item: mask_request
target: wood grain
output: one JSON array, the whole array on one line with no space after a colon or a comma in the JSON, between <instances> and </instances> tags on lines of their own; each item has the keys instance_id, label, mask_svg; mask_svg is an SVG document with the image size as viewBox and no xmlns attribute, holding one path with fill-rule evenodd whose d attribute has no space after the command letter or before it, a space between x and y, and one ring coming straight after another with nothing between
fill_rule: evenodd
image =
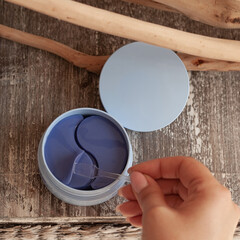
<instances>
[{"instance_id":1,"label":"wood grain","mask_svg":"<svg viewBox=\"0 0 240 240\"><path fill-rule=\"evenodd\" d=\"M84 225L78 224L48 225L50 224L36 225L14 225L6 227L1 228L0 224L1 239L46 239L50 240L57 239L70 239L93 240L97 239L100 240L126 239L130 240L141 239L141 230L133 227L128 224L112 224L109 223L105 224L90 224Z\"/></svg>"},{"instance_id":2,"label":"wood grain","mask_svg":"<svg viewBox=\"0 0 240 240\"><path fill-rule=\"evenodd\" d=\"M31 219L15 219L8 221L6 220L4 224L0 222L0 239L40 239L38 238L51 240L54 239L81 239L85 240L98 239L110 240L115 239L126 239L130 240L141 239L141 230L142 229L130 226L123 217L117 218L103 218L105 217L97 218L93 218L90 217L86 218L53 218L47 219L43 218ZM239 240L240 236L240 223L236 229L233 240Z\"/></svg>"},{"instance_id":3,"label":"wood grain","mask_svg":"<svg viewBox=\"0 0 240 240\"><path fill-rule=\"evenodd\" d=\"M1 221L0 240L10 236L21 239L23 235L14 235L25 227L31 229L36 228L36 234L47 232L48 226L53 229L59 221L60 223L53 231L52 239L60 235L63 224L62 220L78 218L78 222L85 217L112 218L116 217L115 206L124 200L116 196L104 204L88 207L79 207L67 204L54 197L46 188L40 178L37 163L37 150L39 141L43 133L50 123L60 114L70 109L80 107L91 107L103 109L99 96L98 79L96 75L75 67L64 60L52 54L0 38L0 149L1 154L0 163L0 217ZM239 145L240 133L239 124L240 102L240 72L191 72L190 77L190 95L186 106L182 114L171 124L164 129L149 133L128 132L133 148L135 163L154 158L178 155L191 155L203 163L212 171L219 181L231 190L235 202L240 204L240 156ZM93 55L108 55L120 47L130 42L129 40L111 36L69 24L11 4L6 3L0 0L0 23L14 28L57 41L77 50ZM183 30L211 36L240 40L240 32L235 30L228 30L216 29L197 22L192 21L181 15L172 13L166 13L142 6L131 8L132 4L115 0L95 1L87 0L82 2L101 8L124 14L144 20L149 21ZM53 224L46 221L47 225L44 225L44 219L55 218ZM101 226L114 226L112 222L106 225L101 222ZM13 235L4 235L7 230ZM29 220L24 224L20 224L25 219ZM73 223L69 222L75 233Z\"/></svg>"},{"instance_id":4,"label":"wood grain","mask_svg":"<svg viewBox=\"0 0 240 240\"><path fill-rule=\"evenodd\" d=\"M76 223L77 222L66 221L65 223L59 224L59 222L54 223L54 222L49 223L44 221L36 224L32 223L25 224L13 223L8 225L4 225L0 224L0 239L46 239L50 240L55 239L70 239L93 240L97 239L99 240L104 239L102 240L123 239L132 240L141 239L141 229L130 226L129 224L123 221L122 222L114 221L116 222L109 221L100 223L94 222L95 220L94 218L91 222L86 222L84 223L80 222ZM238 226L235 232L233 240L240 240L240 226ZM60 221L63 219L59 219Z\"/></svg>"}]
</instances>

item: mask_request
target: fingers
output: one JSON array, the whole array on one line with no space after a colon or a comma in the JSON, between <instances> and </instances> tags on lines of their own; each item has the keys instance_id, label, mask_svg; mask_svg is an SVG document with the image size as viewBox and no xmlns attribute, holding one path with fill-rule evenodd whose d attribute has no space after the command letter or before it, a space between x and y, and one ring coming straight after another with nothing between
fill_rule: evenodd
<instances>
[{"instance_id":1,"label":"fingers","mask_svg":"<svg viewBox=\"0 0 240 240\"><path fill-rule=\"evenodd\" d=\"M118 195L127 199L128 200L136 200L136 198L133 192L131 184L129 184L125 186L120 189L119 188Z\"/></svg>"},{"instance_id":2,"label":"fingers","mask_svg":"<svg viewBox=\"0 0 240 240\"><path fill-rule=\"evenodd\" d=\"M138 216L132 217L125 219L130 223L132 223L130 224L136 227L142 227L142 215Z\"/></svg>"},{"instance_id":3,"label":"fingers","mask_svg":"<svg viewBox=\"0 0 240 240\"><path fill-rule=\"evenodd\" d=\"M163 194L166 195L179 194L180 197L184 200L186 199L188 195L188 191L179 180L175 179L160 179L156 181L159 185L161 189ZM121 188L118 193L119 195L127 199L128 200L136 200L136 198L133 192L131 184L130 184Z\"/></svg>"},{"instance_id":4,"label":"fingers","mask_svg":"<svg viewBox=\"0 0 240 240\"><path fill-rule=\"evenodd\" d=\"M155 180L148 176L141 174L143 173L137 172L132 172L130 176L131 180L132 189L143 212L148 212L148 211L157 207L168 207L168 206L164 198L164 196L159 186Z\"/></svg>"},{"instance_id":5,"label":"fingers","mask_svg":"<svg viewBox=\"0 0 240 240\"><path fill-rule=\"evenodd\" d=\"M124 216L128 218L126 220L132 225L136 227L141 227L142 225L142 211L137 201L129 201L117 206L116 211L121 213Z\"/></svg>"},{"instance_id":6,"label":"fingers","mask_svg":"<svg viewBox=\"0 0 240 240\"><path fill-rule=\"evenodd\" d=\"M130 201L126 202L122 204L117 206L116 211L119 212L126 217L134 217L140 215L142 215L142 211L137 201Z\"/></svg>"},{"instance_id":7,"label":"fingers","mask_svg":"<svg viewBox=\"0 0 240 240\"><path fill-rule=\"evenodd\" d=\"M130 175L133 171L137 171L150 176L154 179L166 178L169 179L180 179L183 185L187 188L191 187L190 184L200 179L202 183L203 181L208 182L214 179L207 167L206 167L198 161L189 157L185 157L180 156L176 157L171 157L152 160L141 163L130 168L129 171Z\"/></svg>"},{"instance_id":8,"label":"fingers","mask_svg":"<svg viewBox=\"0 0 240 240\"><path fill-rule=\"evenodd\" d=\"M133 217L137 216L142 215L142 211L137 201L126 201L128 202L124 202L124 203L117 206L116 211L121 213L123 216L128 217ZM181 205L184 201L177 195L166 195L165 198L165 200L169 207L177 209L177 208L181 206Z\"/></svg>"}]
</instances>

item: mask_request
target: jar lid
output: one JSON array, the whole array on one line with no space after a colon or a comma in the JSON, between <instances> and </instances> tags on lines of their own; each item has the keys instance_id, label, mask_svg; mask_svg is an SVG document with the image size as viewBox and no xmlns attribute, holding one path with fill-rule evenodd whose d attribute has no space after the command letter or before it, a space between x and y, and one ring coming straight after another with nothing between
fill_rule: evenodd
<instances>
[{"instance_id":1,"label":"jar lid","mask_svg":"<svg viewBox=\"0 0 240 240\"><path fill-rule=\"evenodd\" d=\"M156 130L165 127L176 119L185 107L188 98L189 90L189 79L187 71L181 59L171 50L139 42L135 42L122 47L112 54L105 64L100 76L100 94L101 100L106 111L115 118L125 127L131 130L143 132L147 132Z\"/></svg>"}]
</instances>

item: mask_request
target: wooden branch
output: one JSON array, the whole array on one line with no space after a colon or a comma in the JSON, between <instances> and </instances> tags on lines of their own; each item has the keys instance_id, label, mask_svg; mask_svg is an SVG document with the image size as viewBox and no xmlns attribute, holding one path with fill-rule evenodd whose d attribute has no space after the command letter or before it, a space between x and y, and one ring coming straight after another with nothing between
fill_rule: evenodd
<instances>
[{"instance_id":1,"label":"wooden branch","mask_svg":"<svg viewBox=\"0 0 240 240\"><path fill-rule=\"evenodd\" d=\"M213 26L224 28L240 28L240 1L236 0L225 1L205 0L190 0L192 1L184 0L124 0L124 1L136 3L145 6L150 7L161 10L171 12L180 12L184 14L190 18Z\"/></svg>"},{"instance_id":2,"label":"wooden branch","mask_svg":"<svg viewBox=\"0 0 240 240\"><path fill-rule=\"evenodd\" d=\"M70 62L76 66L82 68L86 68L89 72L99 73L109 56L92 56L75 50L65 45L55 41L45 38L17 30L0 24L0 37L30 46L50 52L59 56ZM182 53L177 53L185 65L187 70L194 71L240 71L240 62L231 62L216 60L194 56Z\"/></svg>"},{"instance_id":3,"label":"wooden branch","mask_svg":"<svg viewBox=\"0 0 240 240\"><path fill-rule=\"evenodd\" d=\"M221 1L211 0L190 0L192 1L186 0L154 0L154 1L165 5L175 9L184 14L190 18L216 27L227 28L240 28L240 0L225 0Z\"/></svg>"},{"instance_id":4,"label":"wooden branch","mask_svg":"<svg viewBox=\"0 0 240 240\"><path fill-rule=\"evenodd\" d=\"M44 50L55 54L74 64L74 65L88 70L95 73L100 73L102 67L108 58L110 56L92 56L75 50L69 47L58 42L31 34L7 27L3 25L0 25L0 37L15 41L20 43ZM240 63L232 62L221 61L193 56L186 54L178 53L178 55L184 63L187 69L193 71L209 71L213 70L218 71L240 71Z\"/></svg>"},{"instance_id":5,"label":"wooden branch","mask_svg":"<svg viewBox=\"0 0 240 240\"><path fill-rule=\"evenodd\" d=\"M170 12L178 12L176 13L180 12L178 11L173 8L167 6L163 4L156 2L152 0L123 0L123 1L137 4L142 5L147 7L151 7L159 10Z\"/></svg>"},{"instance_id":6,"label":"wooden branch","mask_svg":"<svg viewBox=\"0 0 240 240\"><path fill-rule=\"evenodd\" d=\"M185 66L188 71L240 71L240 63L238 62L234 62L217 60L206 58L199 57L186 54L182 53L177 53L177 54L183 62Z\"/></svg>"},{"instance_id":7,"label":"wooden branch","mask_svg":"<svg viewBox=\"0 0 240 240\"><path fill-rule=\"evenodd\" d=\"M6 1L20 5L39 12L74 24L117 36L147 43L172 49L176 51L202 57L229 61L240 62L240 42L238 41L212 38L195 34L185 32L151 23L146 22L122 15L93 7L73 1L67 0L50 0L52 1L44 0L6 0Z\"/></svg>"},{"instance_id":8,"label":"wooden branch","mask_svg":"<svg viewBox=\"0 0 240 240\"><path fill-rule=\"evenodd\" d=\"M85 68L90 71L96 73L100 73L101 70L105 62L109 56L91 56L75 50L65 45L55 41L45 38L24 32L5 26L0 24L0 37L1 37L23 44L47 51L55 54L74 64L76 66L83 68Z\"/></svg>"}]
</instances>

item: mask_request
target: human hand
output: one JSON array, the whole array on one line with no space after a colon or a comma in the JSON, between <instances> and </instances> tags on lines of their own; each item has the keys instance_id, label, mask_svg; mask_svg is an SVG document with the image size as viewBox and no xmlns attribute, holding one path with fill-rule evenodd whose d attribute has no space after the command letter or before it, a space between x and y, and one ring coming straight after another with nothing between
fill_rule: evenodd
<instances>
[{"instance_id":1,"label":"human hand","mask_svg":"<svg viewBox=\"0 0 240 240\"><path fill-rule=\"evenodd\" d=\"M232 202L231 193L215 179L207 168L195 159L187 157L171 157L169 158L157 159L149 161L136 165L129 169L131 180L131 185L125 186L119 190L119 195L125 197L128 201L118 206L116 210L123 214L132 225L137 226L143 226L142 239L146 240L158 240L156 239L168 240L229 240L233 238L234 231L240 215L240 210L238 206Z\"/></svg>"}]
</instances>

